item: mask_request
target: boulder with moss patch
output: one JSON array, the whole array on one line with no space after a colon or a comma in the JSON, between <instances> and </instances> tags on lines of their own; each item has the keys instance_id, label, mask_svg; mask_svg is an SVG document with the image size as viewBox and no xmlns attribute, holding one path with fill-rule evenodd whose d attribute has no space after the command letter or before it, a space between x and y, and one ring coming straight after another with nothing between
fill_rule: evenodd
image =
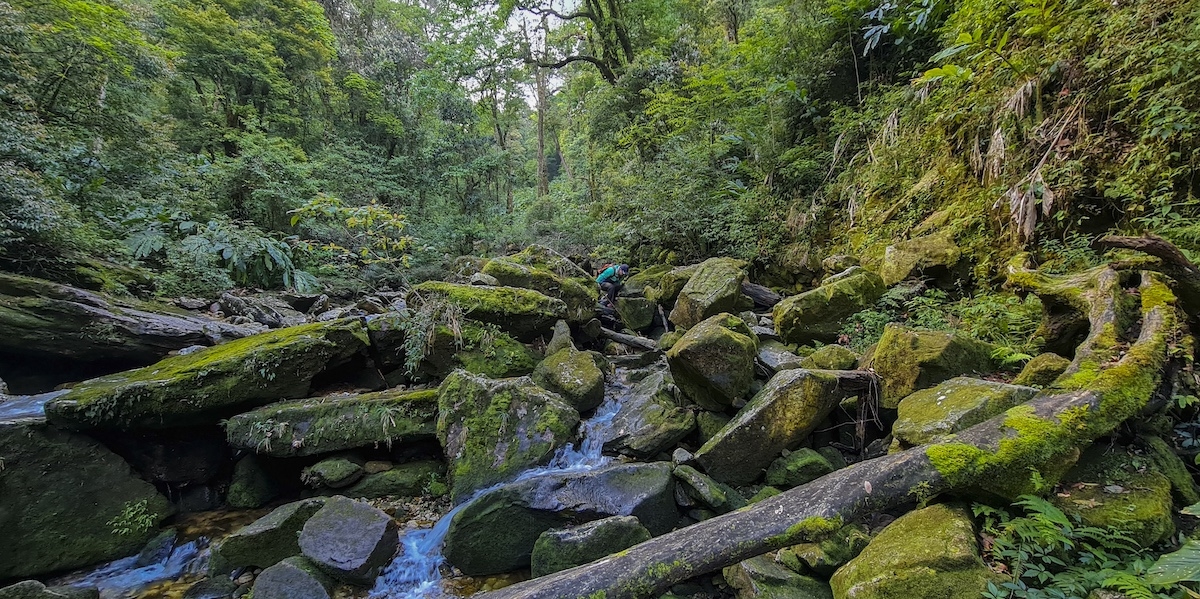
<instances>
[{"instance_id":1,"label":"boulder with moss patch","mask_svg":"<svg viewBox=\"0 0 1200 599\"><path fill-rule=\"evenodd\" d=\"M695 428L695 417L692 411L680 406L669 374L660 370L653 372L634 385L613 419L608 437L604 444L605 451L614 452L640 459L649 459L672 448Z\"/></svg>"},{"instance_id":2,"label":"boulder with moss patch","mask_svg":"<svg viewBox=\"0 0 1200 599\"><path fill-rule=\"evenodd\" d=\"M707 319L693 327L668 350L666 354L671 373L677 385L689 399L705 409L720 411L732 405L733 401L747 395L754 376L754 361L757 354L757 338L745 323L731 314L723 313Z\"/></svg>"},{"instance_id":3,"label":"boulder with moss patch","mask_svg":"<svg viewBox=\"0 0 1200 599\"><path fill-rule=\"evenodd\" d=\"M434 495L433 490L442 484L446 469L445 464L436 460L422 460L398 465L388 470L367 475L354 485L340 492L348 497L362 499L375 499L383 497L411 497L420 496L428 492Z\"/></svg>"},{"instance_id":4,"label":"boulder with moss patch","mask_svg":"<svg viewBox=\"0 0 1200 599\"><path fill-rule=\"evenodd\" d=\"M816 578L801 575L784 567L767 555L748 559L723 569L723 576L732 588L737 589L737 599L832 599L833 596L829 584Z\"/></svg>"},{"instance_id":5,"label":"boulder with moss patch","mask_svg":"<svg viewBox=\"0 0 1200 599\"><path fill-rule=\"evenodd\" d=\"M0 580L41 575L114 559L135 553L155 534L159 522L171 512L169 503L148 483L139 478L122 459L99 443L83 435L63 431L35 420L15 423L0 423L0 531Z\"/></svg>"},{"instance_id":6,"label":"boulder with moss patch","mask_svg":"<svg viewBox=\"0 0 1200 599\"><path fill-rule=\"evenodd\" d=\"M368 339L361 323L356 318L287 328L248 337L184 355L172 356L152 365L82 382L46 405L46 413L51 422L74 428L103 428L107 429L158 428L213 424L237 411L284 399L308 396L313 379L322 373L345 363L368 348Z\"/></svg>"},{"instance_id":7,"label":"boulder with moss patch","mask_svg":"<svg viewBox=\"0 0 1200 599\"><path fill-rule=\"evenodd\" d=\"M968 511L958 505L936 505L908 513L892 523L867 545L860 555L835 572L831 579L834 597L838 599L893 599L897 598L938 597L949 599L969 599L980 597L994 576L981 560L974 524Z\"/></svg>"},{"instance_id":8,"label":"boulder with moss patch","mask_svg":"<svg viewBox=\"0 0 1200 599\"><path fill-rule=\"evenodd\" d=\"M1142 443L1145 447L1147 453L1157 470L1170 480L1172 488L1172 493L1178 504L1184 506L1200 503L1200 493L1185 463L1171 446L1161 438L1153 435L1148 435L1142 438Z\"/></svg>"},{"instance_id":9,"label":"boulder with moss patch","mask_svg":"<svg viewBox=\"0 0 1200 599\"><path fill-rule=\"evenodd\" d=\"M693 500L702 504L718 514L726 513L741 508L748 504L747 500L731 487L699 472L690 466L682 465L675 468L674 474L685 494Z\"/></svg>"},{"instance_id":10,"label":"boulder with moss patch","mask_svg":"<svg viewBox=\"0 0 1200 599\"><path fill-rule=\"evenodd\" d=\"M302 481L307 485L314 488L326 488L337 489L351 485L361 479L365 474L362 465L344 457L330 457L304 469L301 474Z\"/></svg>"},{"instance_id":11,"label":"boulder with moss patch","mask_svg":"<svg viewBox=\"0 0 1200 599\"><path fill-rule=\"evenodd\" d=\"M238 460L235 465L227 495L227 503L232 507L236 508L251 509L260 507L268 503L280 493L279 486L262 465L262 459L255 455L248 455Z\"/></svg>"},{"instance_id":12,"label":"boulder with moss patch","mask_svg":"<svg viewBox=\"0 0 1200 599\"><path fill-rule=\"evenodd\" d=\"M887 247L880 268L880 274L887 286L893 285L912 276L922 275L936 277L947 272L958 263L963 254L954 241L953 233L947 231L899 242Z\"/></svg>"},{"instance_id":13,"label":"boulder with moss patch","mask_svg":"<svg viewBox=\"0 0 1200 599\"><path fill-rule=\"evenodd\" d=\"M1069 514L1077 514L1085 525L1105 528L1124 534L1142 547L1148 547L1172 535L1175 529L1172 516L1171 482L1151 464L1121 448L1112 451L1105 445L1088 449L1061 482L1063 491L1050 498L1052 502Z\"/></svg>"},{"instance_id":14,"label":"boulder with moss patch","mask_svg":"<svg viewBox=\"0 0 1200 599\"><path fill-rule=\"evenodd\" d=\"M807 369L838 370L844 370L853 369L860 357L851 350L841 345L832 344L821 347L799 361L799 367Z\"/></svg>"},{"instance_id":15,"label":"boulder with moss patch","mask_svg":"<svg viewBox=\"0 0 1200 599\"><path fill-rule=\"evenodd\" d=\"M602 403L604 395L604 374L590 353L577 351L573 348L567 348L548 356L538 364L532 375L533 381L545 389L557 393L570 405L580 412L592 410Z\"/></svg>"},{"instance_id":16,"label":"boulder with moss patch","mask_svg":"<svg viewBox=\"0 0 1200 599\"><path fill-rule=\"evenodd\" d=\"M931 388L915 392L901 400L898 407L898 418L891 429L901 450L933 442L984 421L1032 398L1038 392L1034 388L964 377L957 377Z\"/></svg>"},{"instance_id":17,"label":"boulder with moss patch","mask_svg":"<svg viewBox=\"0 0 1200 599\"><path fill-rule=\"evenodd\" d=\"M0 599L100 599L99 589L95 587L71 586L61 586L47 587L41 582L34 580L28 580L0 588Z\"/></svg>"},{"instance_id":18,"label":"boulder with moss patch","mask_svg":"<svg viewBox=\"0 0 1200 599\"><path fill-rule=\"evenodd\" d=\"M336 585L335 581L310 560L302 556L292 556L264 570L255 578L253 586L248 596L258 599L329 599L334 596L333 590Z\"/></svg>"},{"instance_id":19,"label":"boulder with moss patch","mask_svg":"<svg viewBox=\"0 0 1200 599\"><path fill-rule=\"evenodd\" d=\"M208 572L213 575L228 574L238 569L248 567L267 568L289 557L300 553L298 538L305 522L325 504L325 498L311 498L283 505L235 532L213 546Z\"/></svg>"},{"instance_id":20,"label":"boulder with moss patch","mask_svg":"<svg viewBox=\"0 0 1200 599\"><path fill-rule=\"evenodd\" d=\"M664 306L670 306L677 298L699 266L698 264L674 268L660 276L657 286L645 288L645 296L652 301Z\"/></svg>"},{"instance_id":21,"label":"boulder with moss patch","mask_svg":"<svg viewBox=\"0 0 1200 599\"><path fill-rule=\"evenodd\" d=\"M903 398L918 390L928 388L957 376L975 373L989 373L995 368L991 355L994 349L992 345L958 333L915 329L893 323L887 325L871 357L870 366L882 380L880 406L894 410Z\"/></svg>"},{"instance_id":22,"label":"boulder with moss patch","mask_svg":"<svg viewBox=\"0 0 1200 599\"><path fill-rule=\"evenodd\" d=\"M408 391L388 390L374 393L334 395L273 404L230 418L225 424L227 439L232 446L276 457L306 456L342 450L434 438L436 432L437 410L437 390Z\"/></svg>"},{"instance_id":23,"label":"boulder with moss patch","mask_svg":"<svg viewBox=\"0 0 1200 599\"><path fill-rule=\"evenodd\" d=\"M562 275L547 268L540 268L534 265L523 264L511 259L503 258L496 258L489 261L483 269L483 273L494 277L501 286L516 287L534 290L550 297L562 300L566 306L565 320L572 323L581 324L594 316L595 303L598 297L598 290L594 282L581 271L584 276L574 278Z\"/></svg>"},{"instance_id":24,"label":"boulder with moss patch","mask_svg":"<svg viewBox=\"0 0 1200 599\"><path fill-rule=\"evenodd\" d=\"M634 331L646 331L655 325L658 314L658 305L648 299L639 297L618 297L616 306L617 312L625 326Z\"/></svg>"},{"instance_id":25,"label":"boulder with moss patch","mask_svg":"<svg viewBox=\"0 0 1200 599\"><path fill-rule=\"evenodd\" d=\"M575 527L549 530L541 534L535 543L531 557L531 573L535 578L588 563L628 548L651 538L650 532L633 516L613 516Z\"/></svg>"},{"instance_id":26,"label":"boulder with moss patch","mask_svg":"<svg viewBox=\"0 0 1200 599\"><path fill-rule=\"evenodd\" d=\"M779 561L799 571L810 572L827 579L840 567L859 555L872 539L866 529L860 525L853 524L843 527L826 538L813 542L798 544L779 552Z\"/></svg>"},{"instance_id":27,"label":"boulder with moss patch","mask_svg":"<svg viewBox=\"0 0 1200 599\"><path fill-rule=\"evenodd\" d=\"M546 332L550 331L557 320L567 318L567 304L561 300L547 296L537 291L516 287L496 287L464 285L433 281L427 281L414 287L409 300L410 305L415 305L418 296L427 300L437 298L456 305L471 319L495 325L522 341L529 341Z\"/></svg>"},{"instance_id":28,"label":"boulder with moss patch","mask_svg":"<svg viewBox=\"0 0 1200 599\"><path fill-rule=\"evenodd\" d=\"M855 313L873 306L887 288L880 276L857 266L831 279L815 289L784 299L773 308L773 319L777 332L786 342L805 344L815 341L829 343L836 339L844 320Z\"/></svg>"},{"instance_id":29,"label":"boulder with moss patch","mask_svg":"<svg viewBox=\"0 0 1200 599\"><path fill-rule=\"evenodd\" d=\"M724 312L732 313L745 308L747 302L743 301L742 284L746 280L745 263L731 258L712 258L700 264L681 290L669 318L675 324L684 328L690 328L708 318Z\"/></svg>"},{"instance_id":30,"label":"boulder with moss patch","mask_svg":"<svg viewBox=\"0 0 1200 599\"><path fill-rule=\"evenodd\" d=\"M622 295L633 296L642 296L646 294L648 289L659 287L663 276L675 268L670 265L663 264L645 267L638 270L625 279L623 287L621 291Z\"/></svg>"},{"instance_id":31,"label":"boulder with moss patch","mask_svg":"<svg viewBox=\"0 0 1200 599\"><path fill-rule=\"evenodd\" d=\"M803 448L780 457L773 461L767 470L765 480L766 484L784 488L789 488L804 484L834 471L834 466L821 454L811 448Z\"/></svg>"},{"instance_id":32,"label":"boulder with moss patch","mask_svg":"<svg viewBox=\"0 0 1200 599\"><path fill-rule=\"evenodd\" d=\"M764 340L760 339L757 358L759 363L765 367L772 373L776 373L782 370L800 368L803 358L792 351L791 347L777 341L769 339Z\"/></svg>"},{"instance_id":33,"label":"boulder with moss patch","mask_svg":"<svg viewBox=\"0 0 1200 599\"><path fill-rule=\"evenodd\" d=\"M505 480L530 467L545 464L559 447L573 440L579 417L578 412L557 395L538 386L528 377L494 380L459 370L450 375L439 388L439 417L437 433L450 464L451 496L456 501L475 491Z\"/></svg>"},{"instance_id":34,"label":"boulder with moss patch","mask_svg":"<svg viewBox=\"0 0 1200 599\"><path fill-rule=\"evenodd\" d=\"M1029 360L1018 375L1013 381L1014 384L1031 386L1044 387L1050 386L1053 382L1067 370L1071 363L1068 359L1053 353L1048 352L1040 354Z\"/></svg>"},{"instance_id":35,"label":"boulder with moss patch","mask_svg":"<svg viewBox=\"0 0 1200 599\"><path fill-rule=\"evenodd\" d=\"M501 378L527 375L533 371L542 356L494 325L486 325L468 320L458 322L458 335L448 325L437 325L432 329L432 338L426 345L425 354L417 367L417 372L425 379L440 380L459 367L473 373L495 378Z\"/></svg>"}]
</instances>

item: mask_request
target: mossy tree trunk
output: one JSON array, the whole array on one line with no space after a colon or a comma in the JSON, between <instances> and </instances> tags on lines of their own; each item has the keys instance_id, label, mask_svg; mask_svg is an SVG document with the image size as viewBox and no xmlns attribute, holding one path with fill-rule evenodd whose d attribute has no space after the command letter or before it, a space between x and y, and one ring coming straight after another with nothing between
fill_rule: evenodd
<instances>
[{"instance_id":1,"label":"mossy tree trunk","mask_svg":"<svg viewBox=\"0 0 1200 599\"><path fill-rule=\"evenodd\" d=\"M1175 297L1158 274L1142 272L1140 284L1140 311L1113 292L1113 274L1119 282L1124 275L1104 268L1069 281L1015 268L1009 282L1030 291L1071 296L1070 303L1086 313L1093 332L1079 349L1072 369L1049 390L1022 405L943 441L857 464L738 511L661 536L604 559L487 594L488 599L523 598L653 598L679 582L785 546L813 540L851 521L878 511L900 507L950 491L992 486L997 481L1013 480L1020 486L1031 478L1030 469L1041 471L1138 414L1157 390L1177 330ZM1135 335L1117 328L1117 322L1135 321L1140 313L1142 325ZM1033 487L1047 485L1040 477L1033 476Z\"/></svg>"}]
</instances>

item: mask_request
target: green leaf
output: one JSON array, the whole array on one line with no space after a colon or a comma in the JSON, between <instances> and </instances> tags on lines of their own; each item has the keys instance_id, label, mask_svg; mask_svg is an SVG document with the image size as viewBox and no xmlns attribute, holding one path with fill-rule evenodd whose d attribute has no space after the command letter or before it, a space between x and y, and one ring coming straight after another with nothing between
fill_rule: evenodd
<instances>
[{"instance_id":1,"label":"green leaf","mask_svg":"<svg viewBox=\"0 0 1200 599\"><path fill-rule=\"evenodd\" d=\"M1168 585L1186 581L1200 581L1200 542L1193 540L1189 540L1186 544L1177 551L1162 556L1147 570L1146 581L1152 584L1161 585Z\"/></svg>"},{"instance_id":2,"label":"green leaf","mask_svg":"<svg viewBox=\"0 0 1200 599\"><path fill-rule=\"evenodd\" d=\"M1196 503L1185 507L1180 510L1181 513L1187 515L1200 517L1200 503Z\"/></svg>"}]
</instances>

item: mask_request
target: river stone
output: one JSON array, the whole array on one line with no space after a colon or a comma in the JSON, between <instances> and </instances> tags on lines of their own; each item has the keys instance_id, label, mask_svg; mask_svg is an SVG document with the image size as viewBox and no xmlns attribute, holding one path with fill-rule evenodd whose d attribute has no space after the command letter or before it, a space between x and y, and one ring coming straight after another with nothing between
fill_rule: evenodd
<instances>
[{"instance_id":1,"label":"river stone","mask_svg":"<svg viewBox=\"0 0 1200 599\"><path fill-rule=\"evenodd\" d=\"M476 491L513 477L531 467L546 464L559 447L574 440L574 431L579 422L579 413L556 394L535 385L529 377L495 380L473 375L460 370L448 377L439 388L439 407L438 436L450 464L451 498L456 502Z\"/></svg>"},{"instance_id":2,"label":"river stone","mask_svg":"<svg viewBox=\"0 0 1200 599\"><path fill-rule=\"evenodd\" d=\"M869 533L861 525L849 525L842 528L829 537L818 542L801 543L779 551L778 560L796 571L811 572L827 580L840 567L859 555L871 540Z\"/></svg>"},{"instance_id":3,"label":"river stone","mask_svg":"<svg viewBox=\"0 0 1200 599\"><path fill-rule=\"evenodd\" d=\"M416 286L407 301L413 305L416 295L427 299L439 298L456 305L471 319L495 325L522 341L530 341L551 329L556 321L567 317L567 305L560 299L552 298L533 290L515 287L496 287L463 285L433 281L427 281Z\"/></svg>"},{"instance_id":4,"label":"river stone","mask_svg":"<svg viewBox=\"0 0 1200 599\"><path fill-rule=\"evenodd\" d=\"M266 569L256 577L251 593L254 599L331 599L335 582L311 561L302 556L292 556Z\"/></svg>"},{"instance_id":5,"label":"river stone","mask_svg":"<svg viewBox=\"0 0 1200 599\"><path fill-rule=\"evenodd\" d=\"M695 417L692 411L678 405L669 374L662 371L656 371L637 383L631 388L612 421L604 448L605 452L613 452L639 459L649 459L669 450L695 429Z\"/></svg>"},{"instance_id":6,"label":"river stone","mask_svg":"<svg viewBox=\"0 0 1200 599\"><path fill-rule=\"evenodd\" d=\"M855 266L841 275L812 290L784 299L773 308L772 317L777 331L783 340L789 343L805 344L815 341L827 343L835 341L845 319L858 312L874 305L887 289L879 275Z\"/></svg>"},{"instance_id":7,"label":"river stone","mask_svg":"<svg viewBox=\"0 0 1200 599\"><path fill-rule=\"evenodd\" d=\"M424 357L418 365L416 373L430 380L441 380L456 368L493 378L529 375L541 358L539 354L506 333L470 320L459 320L458 334L445 324L434 327L433 338L427 345Z\"/></svg>"},{"instance_id":8,"label":"river stone","mask_svg":"<svg viewBox=\"0 0 1200 599\"><path fill-rule=\"evenodd\" d=\"M444 479L445 465L439 460L426 460L402 464L381 472L368 475L353 486L341 492L349 498L374 499L387 496L396 497L413 497L422 495L434 484Z\"/></svg>"},{"instance_id":9,"label":"river stone","mask_svg":"<svg viewBox=\"0 0 1200 599\"><path fill-rule=\"evenodd\" d=\"M298 537L306 521L314 515L326 502L326 498L311 498L286 504L275 509L263 517L240 529L214 545L208 572L213 576L227 574L244 567L266 568L300 552Z\"/></svg>"},{"instance_id":10,"label":"river stone","mask_svg":"<svg viewBox=\"0 0 1200 599\"><path fill-rule=\"evenodd\" d=\"M665 273L659 278L658 285L654 287L646 287L645 292L645 297L664 306L668 306L675 302L681 291L699 267L699 264L674 268Z\"/></svg>"},{"instance_id":11,"label":"river stone","mask_svg":"<svg viewBox=\"0 0 1200 599\"><path fill-rule=\"evenodd\" d=\"M768 555L755 557L727 567L723 571L723 576L730 586L737 590L737 599L832 599L833 595L828 583L818 579L798 574L782 566Z\"/></svg>"},{"instance_id":12,"label":"river stone","mask_svg":"<svg viewBox=\"0 0 1200 599\"><path fill-rule=\"evenodd\" d=\"M312 380L324 371L340 365L367 348L368 340L362 324L355 318L325 323L316 323L267 332L187 354L169 357L153 365L85 381L45 406L49 421L74 428L98 428L126 430L130 428L165 428L216 423L238 409L251 408L282 399L308 396Z\"/></svg>"},{"instance_id":13,"label":"river stone","mask_svg":"<svg viewBox=\"0 0 1200 599\"><path fill-rule=\"evenodd\" d=\"M565 402L580 412L590 411L600 405L604 397L604 374L597 365L595 359L588 353L569 348L548 356L538 364L532 375L533 381L546 390L559 394Z\"/></svg>"},{"instance_id":14,"label":"river stone","mask_svg":"<svg viewBox=\"0 0 1200 599\"><path fill-rule=\"evenodd\" d=\"M993 349L990 344L956 333L915 329L892 323L886 326L870 360L870 366L882 380L880 406L894 410L903 398L918 390L927 388L960 375L992 372L994 365L990 357Z\"/></svg>"},{"instance_id":15,"label":"river stone","mask_svg":"<svg viewBox=\"0 0 1200 599\"><path fill-rule=\"evenodd\" d=\"M470 576L480 576L530 567L533 546L540 535L548 529L574 525L611 516L634 516L653 534L662 534L671 530L680 517L673 498L675 486L670 462L616 464L587 472L550 474L509 484L487 492L470 502L452 518L445 541L444 554L448 562Z\"/></svg>"},{"instance_id":16,"label":"river stone","mask_svg":"<svg viewBox=\"0 0 1200 599\"><path fill-rule=\"evenodd\" d=\"M701 446L722 430L733 418L723 413L701 410L696 415L697 432Z\"/></svg>"},{"instance_id":17,"label":"river stone","mask_svg":"<svg viewBox=\"0 0 1200 599\"><path fill-rule=\"evenodd\" d=\"M231 507L249 509L257 508L264 505L276 497L279 493L278 487L263 467L258 457L254 455L249 455L239 460L235 465L227 497L227 501Z\"/></svg>"},{"instance_id":18,"label":"river stone","mask_svg":"<svg viewBox=\"0 0 1200 599\"><path fill-rule=\"evenodd\" d=\"M876 536L859 555L834 573L830 581L835 599L879 599L931 597L962 599L980 597L991 579L997 578L981 561L974 525L968 510L962 506L942 504L913 511L897 519Z\"/></svg>"},{"instance_id":19,"label":"river stone","mask_svg":"<svg viewBox=\"0 0 1200 599\"><path fill-rule=\"evenodd\" d=\"M348 459L341 457L330 457L302 470L301 478L307 485L317 488L325 487L335 489L339 489L353 484L363 477L365 473L362 466Z\"/></svg>"},{"instance_id":20,"label":"river stone","mask_svg":"<svg viewBox=\"0 0 1200 599\"><path fill-rule=\"evenodd\" d=\"M223 576L208 578L193 585L185 592L182 599L231 599L239 587L239 585L228 578Z\"/></svg>"},{"instance_id":21,"label":"river stone","mask_svg":"<svg viewBox=\"0 0 1200 599\"><path fill-rule=\"evenodd\" d=\"M384 512L366 503L335 495L327 501L304 525L299 538L299 543L302 553L322 570L337 579L352 584L369 585L396 553L398 546L398 527L394 520Z\"/></svg>"},{"instance_id":22,"label":"river stone","mask_svg":"<svg viewBox=\"0 0 1200 599\"><path fill-rule=\"evenodd\" d=\"M474 285L491 286L500 286L501 284L497 278L493 276L480 272L472 274L468 280L468 284Z\"/></svg>"},{"instance_id":23,"label":"river stone","mask_svg":"<svg viewBox=\"0 0 1200 599\"><path fill-rule=\"evenodd\" d=\"M767 470L765 481L768 485L789 488L805 484L832 472L836 469L826 458L816 451L809 448L803 448L780 457L771 463Z\"/></svg>"},{"instance_id":24,"label":"river stone","mask_svg":"<svg viewBox=\"0 0 1200 599\"><path fill-rule=\"evenodd\" d=\"M306 456L349 449L434 438L436 432L437 408L437 390L410 391L389 390L372 393L334 395L273 404L232 417L224 424L229 445L276 457Z\"/></svg>"},{"instance_id":25,"label":"river stone","mask_svg":"<svg viewBox=\"0 0 1200 599\"><path fill-rule=\"evenodd\" d=\"M687 496L711 508L713 512L720 514L729 512L745 506L749 503L734 489L709 477L702 474L690 466L682 465L675 468L673 472Z\"/></svg>"},{"instance_id":26,"label":"river stone","mask_svg":"<svg viewBox=\"0 0 1200 599\"><path fill-rule=\"evenodd\" d=\"M555 323L552 337L545 349L545 356L552 355L564 349L575 349L570 328L568 324L565 320L560 320Z\"/></svg>"},{"instance_id":27,"label":"river stone","mask_svg":"<svg viewBox=\"0 0 1200 599\"><path fill-rule=\"evenodd\" d=\"M651 539L651 533L633 516L613 516L571 528L548 530L539 536L532 551L531 564L532 577L538 577L588 563Z\"/></svg>"},{"instance_id":28,"label":"river stone","mask_svg":"<svg viewBox=\"0 0 1200 599\"><path fill-rule=\"evenodd\" d=\"M792 369L801 367L801 357L791 351L788 346L778 341L760 339L757 360L772 373L776 373L782 370Z\"/></svg>"},{"instance_id":29,"label":"river stone","mask_svg":"<svg viewBox=\"0 0 1200 599\"><path fill-rule=\"evenodd\" d=\"M858 360L858 356L851 350L843 346L835 344L823 346L807 356L800 359L799 367L807 369L836 370L846 370L854 368Z\"/></svg>"},{"instance_id":30,"label":"river stone","mask_svg":"<svg viewBox=\"0 0 1200 599\"><path fill-rule=\"evenodd\" d=\"M746 279L745 262L729 258L712 258L700 264L679 293L669 317L670 321L683 328L690 328L705 320L718 314L736 312L742 304L742 282Z\"/></svg>"},{"instance_id":31,"label":"river stone","mask_svg":"<svg viewBox=\"0 0 1200 599\"><path fill-rule=\"evenodd\" d=\"M156 492L154 487L140 478L115 454L91 438L36 422L0 423L0 536L0 580L41 575L114 559L137 553L157 532L157 524L171 512L168 501ZM119 526L132 529L123 535L113 531Z\"/></svg>"},{"instance_id":32,"label":"river stone","mask_svg":"<svg viewBox=\"0 0 1200 599\"><path fill-rule=\"evenodd\" d=\"M754 360L757 354L757 340L744 322L728 313L722 313L707 319L691 328L666 354L671 373L676 383L688 398L704 409L722 411L749 392L754 376Z\"/></svg>"},{"instance_id":33,"label":"river stone","mask_svg":"<svg viewBox=\"0 0 1200 599\"><path fill-rule=\"evenodd\" d=\"M848 393L840 389L838 379L828 371L793 369L777 373L732 420L696 452L696 459L713 478L729 484L747 484L754 481L783 450L797 447L838 404L838 399L846 397Z\"/></svg>"},{"instance_id":34,"label":"river stone","mask_svg":"<svg viewBox=\"0 0 1200 599\"><path fill-rule=\"evenodd\" d=\"M584 276L572 278L564 277L549 269L522 264L507 258L494 258L484 266L483 273L494 277L501 286L516 287L533 290L552 298L556 298L564 302L566 307L565 318L570 323L581 324L594 316L595 304L598 298L598 289L593 280L582 270L577 271Z\"/></svg>"},{"instance_id":35,"label":"river stone","mask_svg":"<svg viewBox=\"0 0 1200 599\"><path fill-rule=\"evenodd\" d=\"M94 587L81 588L77 587L47 587L41 582L34 580L27 580L0 589L0 599L100 599L99 590Z\"/></svg>"},{"instance_id":36,"label":"river stone","mask_svg":"<svg viewBox=\"0 0 1200 599\"><path fill-rule=\"evenodd\" d=\"M1171 485L1169 479L1143 457L1133 455L1123 449L1111 450L1103 443L1086 451L1075 466L1061 480L1062 491L1050 497L1051 502L1068 514L1078 516L1084 525L1104 528L1124 534L1142 547L1148 547L1172 535L1175 529L1172 517Z\"/></svg>"},{"instance_id":37,"label":"river stone","mask_svg":"<svg viewBox=\"0 0 1200 599\"><path fill-rule=\"evenodd\" d=\"M961 257L961 251L954 241L952 232L946 231L899 242L887 247L880 268L880 274L886 286L891 286L911 277L920 275L933 276L944 273L958 263Z\"/></svg>"},{"instance_id":38,"label":"river stone","mask_svg":"<svg viewBox=\"0 0 1200 599\"><path fill-rule=\"evenodd\" d=\"M892 433L902 449L930 443L984 421L1032 398L1038 392L1034 388L964 377L957 377L931 388L918 391L906 397L898 404L898 420L893 424Z\"/></svg>"},{"instance_id":39,"label":"river stone","mask_svg":"<svg viewBox=\"0 0 1200 599\"><path fill-rule=\"evenodd\" d=\"M1050 386L1055 380L1067 370L1071 363L1069 359L1050 352L1046 352L1038 355L1027 362L1021 371L1013 381L1013 384L1042 387Z\"/></svg>"},{"instance_id":40,"label":"river stone","mask_svg":"<svg viewBox=\"0 0 1200 599\"><path fill-rule=\"evenodd\" d=\"M628 328L634 331L646 331L654 326L658 312L657 304L648 299L639 297L618 297L616 305L617 312L623 324Z\"/></svg>"}]
</instances>

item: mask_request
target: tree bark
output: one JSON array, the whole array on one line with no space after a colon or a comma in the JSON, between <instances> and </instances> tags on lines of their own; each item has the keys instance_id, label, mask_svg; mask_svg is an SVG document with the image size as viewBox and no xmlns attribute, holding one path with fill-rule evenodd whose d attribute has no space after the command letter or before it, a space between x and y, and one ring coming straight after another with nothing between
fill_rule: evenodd
<instances>
[{"instance_id":1,"label":"tree bark","mask_svg":"<svg viewBox=\"0 0 1200 599\"><path fill-rule=\"evenodd\" d=\"M754 301L755 307L763 309L768 309L773 307L782 300L782 296L772 291L767 287L749 282L743 282L742 287L742 292Z\"/></svg>"},{"instance_id":2,"label":"tree bark","mask_svg":"<svg viewBox=\"0 0 1200 599\"><path fill-rule=\"evenodd\" d=\"M1106 236L1096 241L1094 245L1101 248L1134 250L1159 258L1162 262L1162 272L1175 279L1178 284L1176 290L1187 314L1200 314L1200 269L1185 256L1181 250L1169 241L1156 235L1148 233L1142 237Z\"/></svg>"},{"instance_id":3,"label":"tree bark","mask_svg":"<svg viewBox=\"0 0 1200 599\"><path fill-rule=\"evenodd\" d=\"M633 348L642 350L651 351L658 349L657 343L650 339L638 336L622 334L606 328L601 328L601 336Z\"/></svg>"}]
</instances>

